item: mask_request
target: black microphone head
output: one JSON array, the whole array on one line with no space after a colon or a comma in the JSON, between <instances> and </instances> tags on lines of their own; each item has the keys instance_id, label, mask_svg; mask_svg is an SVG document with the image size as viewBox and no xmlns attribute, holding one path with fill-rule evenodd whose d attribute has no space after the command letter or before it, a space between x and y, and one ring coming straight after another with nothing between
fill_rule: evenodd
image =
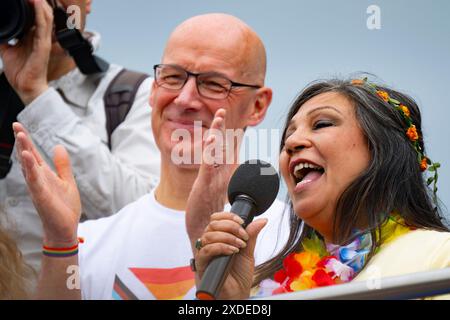
<instances>
[{"instance_id":1,"label":"black microphone head","mask_svg":"<svg viewBox=\"0 0 450 320\"><path fill-rule=\"evenodd\" d=\"M260 160L249 160L239 166L230 181L228 189L228 198L231 205L233 203L238 195L245 195L253 199L255 203L255 216L264 213L273 203L278 193L280 181L276 170L271 164Z\"/></svg>"}]
</instances>

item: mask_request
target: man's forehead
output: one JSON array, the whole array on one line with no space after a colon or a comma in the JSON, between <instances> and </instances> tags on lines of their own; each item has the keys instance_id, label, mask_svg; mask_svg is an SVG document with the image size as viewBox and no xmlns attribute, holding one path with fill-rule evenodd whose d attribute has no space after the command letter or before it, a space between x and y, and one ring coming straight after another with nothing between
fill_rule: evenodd
<instances>
[{"instance_id":1,"label":"man's forehead","mask_svg":"<svg viewBox=\"0 0 450 320\"><path fill-rule=\"evenodd\" d=\"M249 49L249 42L243 32L229 31L229 30L197 28L187 28L174 32L168 40L165 52L169 51L186 50L193 50L203 54L207 54L222 55L226 58L233 57L239 57L248 53Z\"/></svg>"},{"instance_id":2,"label":"man's forehead","mask_svg":"<svg viewBox=\"0 0 450 320\"><path fill-rule=\"evenodd\" d=\"M208 14L189 19L176 28L169 38L163 57L163 63L172 63L180 65L192 72L203 72L214 71L222 73L237 81L255 81L255 75L262 82L264 81L265 69L265 49L258 35L248 26L243 22L235 17L224 14Z\"/></svg>"},{"instance_id":3,"label":"man's forehead","mask_svg":"<svg viewBox=\"0 0 450 320\"><path fill-rule=\"evenodd\" d=\"M245 62L243 58L243 49L230 50L230 47L223 47L220 45L216 46L210 42L206 45L186 41L182 42L173 41L167 48L162 59L162 63L167 64L173 64L178 65L192 72L217 72L226 75L235 76L242 72L245 67Z\"/></svg>"}]
</instances>

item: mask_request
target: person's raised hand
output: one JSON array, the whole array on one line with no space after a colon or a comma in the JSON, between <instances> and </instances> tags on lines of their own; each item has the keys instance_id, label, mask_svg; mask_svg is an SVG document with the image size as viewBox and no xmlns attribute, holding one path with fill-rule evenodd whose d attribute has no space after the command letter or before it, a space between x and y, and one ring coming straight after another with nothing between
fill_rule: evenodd
<instances>
[{"instance_id":1,"label":"person's raised hand","mask_svg":"<svg viewBox=\"0 0 450 320\"><path fill-rule=\"evenodd\" d=\"M211 214L215 212L222 211L227 201L227 190L230 179L238 165L238 161L239 145L242 139L243 131L241 136L227 138L225 123L226 119L226 109L219 109L215 114L213 121L208 132L209 134L203 147L202 160L197 178L194 183L187 202L186 211L186 226L193 250L195 242L203 232L210 220Z\"/></svg>"},{"instance_id":2,"label":"person's raised hand","mask_svg":"<svg viewBox=\"0 0 450 320\"><path fill-rule=\"evenodd\" d=\"M14 89L26 106L30 103L48 88L47 74L51 48L52 44L53 16L52 7L44 0L28 0L33 5L35 13L35 25L14 47L7 44L0 45L0 54L3 64L3 71L9 83Z\"/></svg>"},{"instance_id":3,"label":"person's raised hand","mask_svg":"<svg viewBox=\"0 0 450 320\"><path fill-rule=\"evenodd\" d=\"M29 191L33 203L42 221L44 232L44 245L55 247L61 246L66 247L77 242L77 229L81 213L81 205L79 193L72 171L69 156L64 147L60 146L55 146L53 160L56 171L56 173L47 165L33 144L25 128L20 123L14 123L13 128L16 139L16 150Z\"/></svg>"}]
</instances>

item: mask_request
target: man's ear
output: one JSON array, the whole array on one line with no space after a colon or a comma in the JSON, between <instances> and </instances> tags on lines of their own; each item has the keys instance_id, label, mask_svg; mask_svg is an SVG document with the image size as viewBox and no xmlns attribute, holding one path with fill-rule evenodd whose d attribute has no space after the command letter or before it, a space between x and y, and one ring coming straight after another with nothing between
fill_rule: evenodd
<instances>
[{"instance_id":1,"label":"man's ear","mask_svg":"<svg viewBox=\"0 0 450 320\"><path fill-rule=\"evenodd\" d=\"M257 95L255 100L254 100L252 108L253 108L252 112L247 122L247 126L255 126L261 123L264 119L266 115L269 106L272 100L272 89L266 87L258 89Z\"/></svg>"}]
</instances>

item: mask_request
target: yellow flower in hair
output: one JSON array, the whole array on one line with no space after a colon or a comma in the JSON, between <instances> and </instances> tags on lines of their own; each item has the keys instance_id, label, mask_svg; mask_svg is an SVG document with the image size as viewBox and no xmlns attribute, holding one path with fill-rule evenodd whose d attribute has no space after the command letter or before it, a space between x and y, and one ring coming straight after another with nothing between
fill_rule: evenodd
<instances>
[{"instance_id":1,"label":"yellow flower in hair","mask_svg":"<svg viewBox=\"0 0 450 320\"><path fill-rule=\"evenodd\" d=\"M406 133L406 134L411 141L414 142L418 140L419 136L416 129L415 125L411 125L408 129Z\"/></svg>"},{"instance_id":2,"label":"yellow flower in hair","mask_svg":"<svg viewBox=\"0 0 450 320\"><path fill-rule=\"evenodd\" d=\"M379 90L377 90L377 95L381 98L386 102L389 102L389 96L387 92Z\"/></svg>"},{"instance_id":3,"label":"yellow flower in hair","mask_svg":"<svg viewBox=\"0 0 450 320\"><path fill-rule=\"evenodd\" d=\"M404 105L400 104L402 105L399 106L401 110L402 110L405 115L405 116L410 117L410 112L408 108Z\"/></svg>"}]
</instances>

